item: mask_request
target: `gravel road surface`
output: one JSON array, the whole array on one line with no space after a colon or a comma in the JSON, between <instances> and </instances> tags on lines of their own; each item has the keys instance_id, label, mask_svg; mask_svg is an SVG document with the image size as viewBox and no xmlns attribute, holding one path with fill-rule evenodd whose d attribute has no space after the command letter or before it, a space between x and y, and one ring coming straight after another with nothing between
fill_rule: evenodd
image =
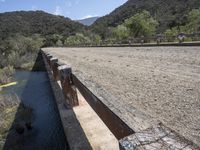
<instances>
[{"instance_id":1,"label":"gravel road surface","mask_svg":"<svg viewBox=\"0 0 200 150\"><path fill-rule=\"evenodd\" d=\"M141 48L133 47L120 48L114 47L112 48L48 48L44 49L62 61L72 66L72 69L80 71L91 80L110 92L111 94L127 104L135 107L145 113L161 121L166 125L195 143L200 146L200 69L200 47L139 47Z\"/></svg>"}]
</instances>

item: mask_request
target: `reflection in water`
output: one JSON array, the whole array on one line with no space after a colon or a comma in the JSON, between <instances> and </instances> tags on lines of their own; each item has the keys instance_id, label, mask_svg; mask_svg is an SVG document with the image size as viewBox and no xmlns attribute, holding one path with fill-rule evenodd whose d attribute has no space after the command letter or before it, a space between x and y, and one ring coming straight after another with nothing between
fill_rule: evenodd
<instances>
[{"instance_id":1,"label":"reflection in water","mask_svg":"<svg viewBox=\"0 0 200 150\"><path fill-rule=\"evenodd\" d=\"M53 150L63 150L68 149L66 140L60 118L55 101L46 72L37 72L17 71L15 75L15 79L18 83L17 85L8 87L2 90L5 93L16 93L24 105L33 109L33 119L32 123L33 129L22 135L18 135L11 130L7 138L4 150L5 149L10 149L9 147L14 140L18 141L14 148L11 149L30 150L46 150L44 149Z\"/></svg>"}]
</instances>

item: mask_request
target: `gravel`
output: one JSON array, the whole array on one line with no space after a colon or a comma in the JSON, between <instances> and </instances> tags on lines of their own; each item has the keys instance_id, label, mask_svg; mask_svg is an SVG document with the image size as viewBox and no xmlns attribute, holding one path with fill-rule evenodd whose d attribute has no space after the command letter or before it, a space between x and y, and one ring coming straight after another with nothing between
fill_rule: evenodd
<instances>
[{"instance_id":1,"label":"gravel","mask_svg":"<svg viewBox=\"0 0 200 150\"><path fill-rule=\"evenodd\" d=\"M45 50L69 65L71 65L74 71L80 71L92 81L98 84L114 96L119 99L125 104L133 106L139 110L159 120L164 124L195 143L200 146L200 69L200 47L139 47L141 48L131 47L122 48L118 47L109 48L46 48Z\"/></svg>"}]
</instances>

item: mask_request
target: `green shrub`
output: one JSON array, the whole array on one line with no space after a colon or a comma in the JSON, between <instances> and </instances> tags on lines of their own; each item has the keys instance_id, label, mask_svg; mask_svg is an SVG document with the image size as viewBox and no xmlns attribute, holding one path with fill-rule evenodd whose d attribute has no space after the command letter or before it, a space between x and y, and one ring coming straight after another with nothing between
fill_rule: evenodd
<instances>
[{"instance_id":1,"label":"green shrub","mask_svg":"<svg viewBox=\"0 0 200 150\"><path fill-rule=\"evenodd\" d=\"M7 66L9 67L6 67L2 69L0 69L0 83L1 85L4 84L11 82L12 76L13 75L15 71L13 67L11 66Z\"/></svg>"},{"instance_id":2,"label":"green shrub","mask_svg":"<svg viewBox=\"0 0 200 150\"><path fill-rule=\"evenodd\" d=\"M44 38L37 34L30 37L25 37L21 35L17 35L12 37L7 38L2 44L0 48L2 56L1 54L0 57L0 68L3 68L7 66L12 66L17 69L22 68L26 66L26 67L30 68L33 63L33 61L35 61L36 54L37 54L44 43ZM28 65L23 65L26 64Z\"/></svg>"},{"instance_id":3,"label":"green shrub","mask_svg":"<svg viewBox=\"0 0 200 150\"><path fill-rule=\"evenodd\" d=\"M14 51L10 54L9 54L7 59L8 61L7 60L7 65L12 66L15 68L20 68L21 64L21 60L19 52L15 51Z\"/></svg>"},{"instance_id":4,"label":"green shrub","mask_svg":"<svg viewBox=\"0 0 200 150\"><path fill-rule=\"evenodd\" d=\"M190 42L193 41L191 37L187 37L183 40L186 42Z\"/></svg>"},{"instance_id":5,"label":"green shrub","mask_svg":"<svg viewBox=\"0 0 200 150\"><path fill-rule=\"evenodd\" d=\"M89 37L84 36L83 34L77 33L76 35L70 36L65 40L65 45L73 46L76 45L86 45L91 43L91 39L90 41Z\"/></svg>"},{"instance_id":6,"label":"green shrub","mask_svg":"<svg viewBox=\"0 0 200 150\"><path fill-rule=\"evenodd\" d=\"M173 29L167 29L164 33L165 37L168 43L169 42L175 42L176 38L178 34L178 30L175 28L171 28Z\"/></svg>"}]
</instances>

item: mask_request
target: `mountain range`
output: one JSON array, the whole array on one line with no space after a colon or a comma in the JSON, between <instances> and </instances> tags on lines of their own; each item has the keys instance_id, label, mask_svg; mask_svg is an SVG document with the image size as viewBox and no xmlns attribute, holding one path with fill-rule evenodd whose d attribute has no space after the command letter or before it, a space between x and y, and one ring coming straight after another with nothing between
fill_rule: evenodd
<instances>
[{"instance_id":1,"label":"mountain range","mask_svg":"<svg viewBox=\"0 0 200 150\"><path fill-rule=\"evenodd\" d=\"M77 20L78 22L82 24L87 26L91 26L99 17L89 17L91 18L80 19L82 20Z\"/></svg>"}]
</instances>

